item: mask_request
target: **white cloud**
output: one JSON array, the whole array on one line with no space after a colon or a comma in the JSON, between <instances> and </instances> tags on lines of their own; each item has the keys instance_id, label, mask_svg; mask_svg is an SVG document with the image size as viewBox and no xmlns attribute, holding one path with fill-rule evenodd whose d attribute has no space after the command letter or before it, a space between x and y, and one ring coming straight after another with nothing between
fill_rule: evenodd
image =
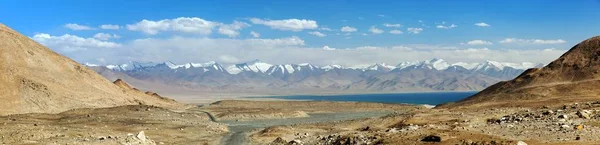
<instances>
[{"instance_id":1,"label":"white cloud","mask_svg":"<svg viewBox=\"0 0 600 145\"><path fill-rule=\"evenodd\" d=\"M380 17L386 17L386 15L380 14L376 16Z\"/></svg>"},{"instance_id":2,"label":"white cloud","mask_svg":"<svg viewBox=\"0 0 600 145\"><path fill-rule=\"evenodd\" d=\"M409 33L418 34L422 31L423 31L423 28L407 28L407 30Z\"/></svg>"},{"instance_id":3,"label":"white cloud","mask_svg":"<svg viewBox=\"0 0 600 145\"><path fill-rule=\"evenodd\" d=\"M448 25L447 26L442 24L443 25L437 25L436 28L443 29L451 29L456 27L458 26L454 24Z\"/></svg>"},{"instance_id":4,"label":"white cloud","mask_svg":"<svg viewBox=\"0 0 600 145\"><path fill-rule=\"evenodd\" d=\"M340 30L343 32L355 32L358 30L356 28L348 26L343 26Z\"/></svg>"},{"instance_id":5,"label":"white cloud","mask_svg":"<svg viewBox=\"0 0 600 145\"><path fill-rule=\"evenodd\" d=\"M260 33L253 31L252 31L249 33L253 36L251 37L257 38L261 36Z\"/></svg>"},{"instance_id":6,"label":"white cloud","mask_svg":"<svg viewBox=\"0 0 600 145\"><path fill-rule=\"evenodd\" d=\"M85 38L73 35L67 34L60 36L54 36L43 33L33 35L32 39L46 46L54 49L60 52L68 53L70 52L81 51L90 49L113 48L121 47L122 45L118 43L106 41L99 40L94 38Z\"/></svg>"},{"instance_id":7,"label":"white cloud","mask_svg":"<svg viewBox=\"0 0 600 145\"><path fill-rule=\"evenodd\" d=\"M218 33L229 36L230 37L235 37L239 36L239 30L243 29L242 28L250 26L249 24L244 22L235 21L231 24L224 24L220 25L218 29Z\"/></svg>"},{"instance_id":8,"label":"white cloud","mask_svg":"<svg viewBox=\"0 0 600 145\"><path fill-rule=\"evenodd\" d=\"M120 38L120 36L115 34L99 33L96 34L92 37L100 40L102 40L116 39Z\"/></svg>"},{"instance_id":9,"label":"white cloud","mask_svg":"<svg viewBox=\"0 0 600 145\"><path fill-rule=\"evenodd\" d=\"M93 28L89 27L89 26L72 23L68 23L70 24L65 24L64 27L65 27L72 30L93 30Z\"/></svg>"},{"instance_id":10,"label":"white cloud","mask_svg":"<svg viewBox=\"0 0 600 145\"><path fill-rule=\"evenodd\" d=\"M326 50L336 50L336 48L332 48L326 45L327 46L325 46L321 49Z\"/></svg>"},{"instance_id":11,"label":"white cloud","mask_svg":"<svg viewBox=\"0 0 600 145\"><path fill-rule=\"evenodd\" d=\"M102 29L113 30L117 30L121 28L119 25L105 24L103 25L98 26Z\"/></svg>"},{"instance_id":12,"label":"white cloud","mask_svg":"<svg viewBox=\"0 0 600 145\"><path fill-rule=\"evenodd\" d=\"M133 24L129 24L126 26L128 30L135 31L140 31L150 35L154 35L159 33L161 31L169 31L198 34L207 35L211 33L213 28L214 28L222 24L216 22L208 21L200 18L194 17L180 17L173 19L165 19L158 21L153 21L145 19L137 23Z\"/></svg>"},{"instance_id":13,"label":"white cloud","mask_svg":"<svg viewBox=\"0 0 600 145\"><path fill-rule=\"evenodd\" d=\"M511 38L507 38L498 42L500 43L507 44L511 43L520 44L559 44L566 43L566 41L561 39L550 40L536 39L525 39Z\"/></svg>"},{"instance_id":14,"label":"white cloud","mask_svg":"<svg viewBox=\"0 0 600 145\"><path fill-rule=\"evenodd\" d=\"M323 37L328 36L318 31L311 31L313 32L308 32L308 33L319 37Z\"/></svg>"},{"instance_id":15,"label":"white cloud","mask_svg":"<svg viewBox=\"0 0 600 145\"><path fill-rule=\"evenodd\" d=\"M451 62L463 61L469 63L490 60L505 62L539 62L546 63L560 56L566 50L548 49L498 49L459 47L418 44L413 44L393 46L369 46L345 48L339 48L328 46L313 48L305 46L305 41L297 37L290 37L275 39L256 39L209 38L201 36L189 37L152 38L127 41L122 44L90 38L83 38L71 35L53 36L46 34L37 34L33 39L80 62L85 62L105 64L118 64L130 61L151 61L155 62L170 61L177 63L212 61L216 61L225 65L259 58L264 61L277 64L294 63L302 63L306 62L318 65L338 64L348 66L377 63L383 62L393 64L404 61L427 60L433 58L441 58Z\"/></svg>"},{"instance_id":16,"label":"white cloud","mask_svg":"<svg viewBox=\"0 0 600 145\"><path fill-rule=\"evenodd\" d=\"M386 27L393 27L398 28L403 26L400 24L394 24L384 23L383 25Z\"/></svg>"},{"instance_id":17,"label":"white cloud","mask_svg":"<svg viewBox=\"0 0 600 145\"><path fill-rule=\"evenodd\" d=\"M374 26L373 26L369 29L369 33L370 32L374 34L379 34L383 33L383 30L379 29Z\"/></svg>"},{"instance_id":18,"label":"white cloud","mask_svg":"<svg viewBox=\"0 0 600 145\"><path fill-rule=\"evenodd\" d=\"M283 30L288 31L301 31L307 29L317 29L318 25L316 21L312 20L300 19L292 19L276 20L272 20L255 18L251 18L250 21L254 24L258 24L268 26L273 29Z\"/></svg>"},{"instance_id":19,"label":"white cloud","mask_svg":"<svg viewBox=\"0 0 600 145\"><path fill-rule=\"evenodd\" d=\"M487 27L492 26L488 24L483 22L479 22L481 23L475 23L474 25L481 27Z\"/></svg>"},{"instance_id":20,"label":"white cloud","mask_svg":"<svg viewBox=\"0 0 600 145\"><path fill-rule=\"evenodd\" d=\"M396 29L389 31L389 33L394 34L403 34L403 31Z\"/></svg>"},{"instance_id":21,"label":"white cloud","mask_svg":"<svg viewBox=\"0 0 600 145\"><path fill-rule=\"evenodd\" d=\"M472 45L492 45L493 43L488 41L482 40L473 40L469 41L465 44Z\"/></svg>"},{"instance_id":22,"label":"white cloud","mask_svg":"<svg viewBox=\"0 0 600 145\"><path fill-rule=\"evenodd\" d=\"M327 31L333 31L333 29L326 27L321 27L320 30Z\"/></svg>"}]
</instances>

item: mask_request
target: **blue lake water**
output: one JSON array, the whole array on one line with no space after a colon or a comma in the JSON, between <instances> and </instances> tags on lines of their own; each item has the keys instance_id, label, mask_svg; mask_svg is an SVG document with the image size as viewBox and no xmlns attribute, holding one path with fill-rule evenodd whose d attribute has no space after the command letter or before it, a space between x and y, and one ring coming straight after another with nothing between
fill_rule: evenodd
<instances>
[{"instance_id":1,"label":"blue lake water","mask_svg":"<svg viewBox=\"0 0 600 145\"><path fill-rule=\"evenodd\" d=\"M436 105L449 102L455 102L475 94L478 92L428 92L426 93L407 93L385 94L365 94L343 95L308 95L286 96L276 96L262 97L265 98L274 98L296 100L328 101L341 101L364 102L391 103L423 104Z\"/></svg>"}]
</instances>

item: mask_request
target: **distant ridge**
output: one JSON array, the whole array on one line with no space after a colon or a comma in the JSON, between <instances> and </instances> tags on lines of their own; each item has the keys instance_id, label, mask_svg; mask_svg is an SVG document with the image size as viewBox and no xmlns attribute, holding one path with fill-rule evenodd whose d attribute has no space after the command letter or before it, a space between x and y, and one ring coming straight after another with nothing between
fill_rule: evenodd
<instances>
[{"instance_id":1,"label":"distant ridge","mask_svg":"<svg viewBox=\"0 0 600 145\"><path fill-rule=\"evenodd\" d=\"M573 47L564 54L543 68L533 68L527 70L514 79L497 83L472 96L458 102L439 106L439 108L455 108L478 107L501 106L527 106L556 105L562 103L595 100L600 99L600 36L596 36L583 41Z\"/></svg>"},{"instance_id":2,"label":"distant ridge","mask_svg":"<svg viewBox=\"0 0 600 145\"><path fill-rule=\"evenodd\" d=\"M140 92L130 91L126 91L84 66L68 58L56 53L0 23L0 101L0 115L27 113L56 113L78 108L87 108L110 107L124 105L145 104L171 108L183 107L182 105L173 101L169 101L147 95Z\"/></svg>"}]
</instances>

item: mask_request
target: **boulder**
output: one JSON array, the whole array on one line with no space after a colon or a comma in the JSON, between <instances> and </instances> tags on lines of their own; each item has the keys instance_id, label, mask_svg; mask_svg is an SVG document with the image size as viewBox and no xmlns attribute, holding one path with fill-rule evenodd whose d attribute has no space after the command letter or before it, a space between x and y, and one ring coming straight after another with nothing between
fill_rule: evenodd
<instances>
[{"instance_id":1,"label":"boulder","mask_svg":"<svg viewBox=\"0 0 600 145\"><path fill-rule=\"evenodd\" d=\"M564 119L568 119L568 116L565 114L561 114L563 115L559 115L558 118Z\"/></svg>"},{"instance_id":2,"label":"boulder","mask_svg":"<svg viewBox=\"0 0 600 145\"><path fill-rule=\"evenodd\" d=\"M587 110L581 110L577 111L576 115L578 115L578 117L586 119L590 119L591 118L590 115L591 117L591 112Z\"/></svg>"},{"instance_id":3,"label":"boulder","mask_svg":"<svg viewBox=\"0 0 600 145\"><path fill-rule=\"evenodd\" d=\"M517 144L518 145L526 145L528 144L522 141L518 141Z\"/></svg>"},{"instance_id":4,"label":"boulder","mask_svg":"<svg viewBox=\"0 0 600 145\"><path fill-rule=\"evenodd\" d=\"M146 137L144 131L140 131L136 136L137 138L143 142L145 142L147 138Z\"/></svg>"},{"instance_id":5,"label":"boulder","mask_svg":"<svg viewBox=\"0 0 600 145\"><path fill-rule=\"evenodd\" d=\"M271 141L271 145L284 145L288 143L288 142L280 137L276 138L272 143Z\"/></svg>"},{"instance_id":6,"label":"boulder","mask_svg":"<svg viewBox=\"0 0 600 145\"><path fill-rule=\"evenodd\" d=\"M443 139L439 136L435 135L430 135L425 137L420 141L427 142L441 142L442 140Z\"/></svg>"}]
</instances>

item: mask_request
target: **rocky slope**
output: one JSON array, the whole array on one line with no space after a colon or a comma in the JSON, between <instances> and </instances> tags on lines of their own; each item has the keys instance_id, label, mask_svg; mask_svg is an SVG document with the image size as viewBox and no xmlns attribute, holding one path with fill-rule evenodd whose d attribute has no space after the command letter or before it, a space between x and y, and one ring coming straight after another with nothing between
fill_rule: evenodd
<instances>
[{"instance_id":1,"label":"rocky slope","mask_svg":"<svg viewBox=\"0 0 600 145\"><path fill-rule=\"evenodd\" d=\"M487 88L479 93L475 95L453 104L443 105L439 107L471 107L496 106L541 105L564 103L600 99L600 87L599 89L600 81L600 35L586 40L576 45L560 57L543 68L528 69L523 73L513 80L500 82Z\"/></svg>"},{"instance_id":2,"label":"rocky slope","mask_svg":"<svg viewBox=\"0 0 600 145\"><path fill-rule=\"evenodd\" d=\"M137 104L144 104L172 108L180 107L181 105L173 101L150 96L138 91L126 89L120 87L112 83L88 68L74 61L56 53L45 47L11 29L4 25L0 24L0 89L0 115L27 113L56 113L77 108L89 108L108 107Z\"/></svg>"}]
</instances>

